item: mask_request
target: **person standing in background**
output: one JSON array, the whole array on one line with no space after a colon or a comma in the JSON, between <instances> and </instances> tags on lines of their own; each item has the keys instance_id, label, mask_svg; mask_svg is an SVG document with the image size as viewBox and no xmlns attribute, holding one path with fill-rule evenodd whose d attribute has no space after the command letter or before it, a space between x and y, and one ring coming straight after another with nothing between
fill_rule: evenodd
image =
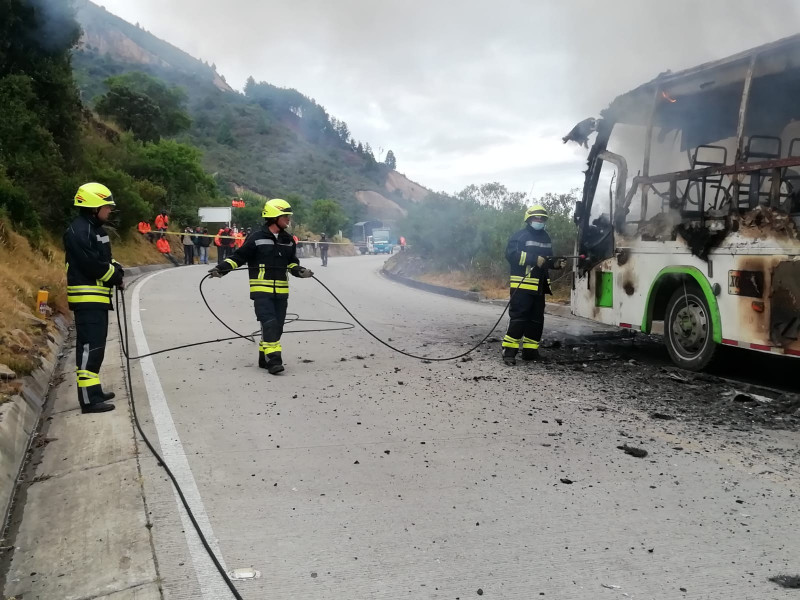
<instances>
[{"instance_id":1,"label":"person standing in background","mask_svg":"<svg viewBox=\"0 0 800 600\"><path fill-rule=\"evenodd\" d=\"M155 218L155 223L157 231L164 233L163 232L167 231L169 224L169 217L166 211L162 210Z\"/></svg>"},{"instance_id":2,"label":"person standing in background","mask_svg":"<svg viewBox=\"0 0 800 600\"><path fill-rule=\"evenodd\" d=\"M233 231L229 226L225 225L218 232L214 239L214 242L217 247L218 254L217 263L221 264L229 257L232 252L233 241Z\"/></svg>"},{"instance_id":3,"label":"person standing in background","mask_svg":"<svg viewBox=\"0 0 800 600\"><path fill-rule=\"evenodd\" d=\"M201 235L198 238L200 246L199 261L200 264L208 264L208 260L209 248L212 241L212 237L210 236L207 228L203 227L200 231Z\"/></svg>"},{"instance_id":4,"label":"person standing in background","mask_svg":"<svg viewBox=\"0 0 800 600\"><path fill-rule=\"evenodd\" d=\"M194 229L194 234L192 238L194 246L194 255L197 259L197 264L202 264L201 258L201 245L200 243L202 231L202 227L197 225Z\"/></svg>"},{"instance_id":5,"label":"person standing in background","mask_svg":"<svg viewBox=\"0 0 800 600\"><path fill-rule=\"evenodd\" d=\"M320 255L322 262L322 266L327 266L329 245L325 233L321 233L321 238L319 243L320 245Z\"/></svg>"},{"instance_id":6,"label":"person standing in background","mask_svg":"<svg viewBox=\"0 0 800 600\"><path fill-rule=\"evenodd\" d=\"M183 234L181 238L184 254L184 265L193 265L194 246L194 242L192 238L193 229L188 225L184 230Z\"/></svg>"}]
</instances>

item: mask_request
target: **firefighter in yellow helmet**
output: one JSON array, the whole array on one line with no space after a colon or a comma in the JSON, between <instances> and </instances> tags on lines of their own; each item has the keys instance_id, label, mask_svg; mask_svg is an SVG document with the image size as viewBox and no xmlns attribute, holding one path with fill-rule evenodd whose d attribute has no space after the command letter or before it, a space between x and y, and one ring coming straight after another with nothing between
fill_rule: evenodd
<instances>
[{"instance_id":1,"label":"firefighter in yellow helmet","mask_svg":"<svg viewBox=\"0 0 800 600\"><path fill-rule=\"evenodd\" d=\"M527 360L539 360L539 347L543 331L545 302L545 294L551 294L548 271L549 268L563 268L566 264L565 259L552 259L552 241L545 229L549 214L543 205L534 205L527 209L524 216L525 227L511 236L506 249L506 257L510 266L510 291L512 295L509 308L509 326L502 343L504 362L509 365L516 365L516 357L520 344L522 345L522 359Z\"/></svg>"},{"instance_id":2,"label":"firefighter in yellow helmet","mask_svg":"<svg viewBox=\"0 0 800 600\"><path fill-rule=\"evenodd\" d=\"M273 199L266 202L262 212L263 226L249 235L242 246L220 264L209 271L212 277L220 277L244 264L248 264L250 291L250 297L254 302L256 318L261 323L262 339L259 349L258 361L259 367L267 369L273 375L283 371L281 338L287 310L289 287L287 271L296 277L307 278L313 276L312 271L300 265L296 255L296 244L292 236L286 231L292 214L291 206L283 199Z\"/></svg>"},{"instance_id":3,"label":"firefighter in yellow helmet","mask_svg":"<svg viewBox=\"0 0 800 600\"><path fill-rule=\"evenodd\" d=\"M109 236L103 228L115 204L111 191L104 185L97 183L86 183L79 188L74 198L74 205L79 208L80 214L69 226L63 237L67 277L67 293L69 308L73 311L76 330L76 352L77 386L80 407L83 413L107 412L114 409L114 405L107 403L115 397L114 392L104 392L101 385L99 373L104 356L108 327L108 314L112 307L111 296L114 285L122 289L124 272L121 265L112 258Z\"/></svg>"}]
</instances>

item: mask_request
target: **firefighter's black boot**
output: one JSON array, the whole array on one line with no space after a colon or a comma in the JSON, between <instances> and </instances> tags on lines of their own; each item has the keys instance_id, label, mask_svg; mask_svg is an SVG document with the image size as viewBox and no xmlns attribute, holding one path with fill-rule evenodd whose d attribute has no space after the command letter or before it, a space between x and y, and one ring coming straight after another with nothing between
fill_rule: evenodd
<instances>
[{"instance_id":1,"label":"firefighter's black boot","mask_svg":"<svg viewBox=\"0 0 800 600\"><path fill-rule=\"evenodd\" d=\"M80 407L83 414L92 413L97 413L110 411L115 409L115 405L104 402L99 402Z\"/></svg>"},{"instance_id":2,"label":"firefighter's black boot","mask_svg":"<svg viewBox=\"0 0 800 600\"><path fill-rule=\"evenodd\" d=\"M102 388L101 387L100 394L105 402L113 400L115 397L115 393L113 392L106 392L102 390Z\"/></svg>"},{"instance_id":3,"label":"firefighter's black boot","mask_svg":"<svg viewBox=\"0 0 800 600\"><path fill-rule=\"evenodd\" d=\"M538 349L523 349L521 356L523 360L528 361L537 361L541 359L541 356Z\"/></svg>"},{"instance_id":4,"label":"firefighter's black boot","mask_svg":"<svg viewBox=\"0 0 800 600\"><path fill-rule=\"evenodd\" d=\"M513 348L504 348L502 356L503 360L506 365L512 366L516 365L516 358L517 350Z\"/></svg>"},{"instance_id":5,"label":"firefighter's black boot","mask_svg":"<svg viewBox=\"0 0 800 600\"><path fill-rule=\"evenodd\" d=\"M264 353L261 349L259 349L258 364L259 368L267 369L267 361L266 357Z\"/></svg>"},{"instance_id":6,"label":"firefighter's black boot","mask_svg":"<svg viewBox=\"0 0 800 600\"><path fill-rule=\"evenodd\" d=\"M276 374L280 373L284 371L284 367L282 361L281 352L274 352L267 355L267 360L266 367L270 374Z\"/></svg>"}]
</instances>

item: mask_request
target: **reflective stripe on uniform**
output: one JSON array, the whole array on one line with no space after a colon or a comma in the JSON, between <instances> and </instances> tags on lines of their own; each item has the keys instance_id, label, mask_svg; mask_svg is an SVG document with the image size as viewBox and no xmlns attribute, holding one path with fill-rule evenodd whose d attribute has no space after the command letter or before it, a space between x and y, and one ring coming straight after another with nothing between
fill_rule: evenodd
<instances>
[{"instance_id":1,"label":"reflective stripe on uniform","mask_svg":"<svg viewBox=\"0 0 800 600\"><path fill-rule=\"evenodd\" d=\"M517 276L512 275L510 278L510 289L520 289L532 291L539 291L539 279L536 278Z\"/></svg>"},{"instance_id":2,"label":"reflective stripe on uniform","mask_svg":"<svg viewBox=\"0 0 800 600\"><path fill-rule=\"evenodd\" d=\"M273 342L267 342L261 341L259 347L260 345L260 351L267 355L277 352L281 352L282 350L281 341Z\"/></svg>"},{"instance_id":3,"label":"reflective stripe on uniform","mask_svg":"<svg viewBox=\"0 0 800 600\"><path fill-rule=\"evenodd\" d=\"M113 264L111 264L106 272L103 276L101 276L99 280L105 282L109 280L114 274L115 272L115 268Z\"/></svg>"},{"instance_id":4,"label":"reflective stripe on uniform","mask_svg":"<svg viewBox=\"0 0 800 600\"><path fill-rule=\"evenodd\" d=\"M104 236L101 236L96 234L96 238L98 242L105 243L110 243L110 240L108 235Z\"/></svg>"},{"instance_id":5,"label":"reflective stripe on uniform","mask_svg":"<svg viewBox=\"0 0 800 600\"><path fill-rule=\"evenodd\" d=\"M256 240L255 241L255 245L259 246L262 245L273 245L275 244L274 240L270 239L258 239Z\"/></svg>"},{"instance_id":6,"label":"reflective stripe on uniform","mask_svg":"<svg viewBox=\"0 0 800 600\"><path fill-rule=\"evenodd\" d=\"M72 295L68 294L67 297L68 303L72 304L77 303L90 303L111 304L111 298L107 296L91 295Z\"/></svg>"},{"instance_id":7,"label":"reflective stripe on uniform","mask_svg":"<svg viewBox=\"0 0 800 600\"><path fill-rule=\"evenodd\" d=\"M550 248L552 247L552 243L548 242L547 243L528 240L530 241L526 241L525 246L532 246L544 248Z\"/></svg>"},{"instance_id":8,"label":"reflective stripe on uniform","mask_svg":"<svg viewBox=\"0 0 800 600\"><path fill-rule=\"evenodd\" d=\"M527 337L523 337L522 344L523 342L523 349L539 349L540 342Z\"/></svg>"},{"instance_id":9,"label":"reflective stripe on uniform","mask_svg":"<svg viewBox=\"0 0 800 600\"><path fill-rule=\"evenodd\" d=\"M91 303L110 304L112 289L102 286L79 285L75 286L67 286L67 298L69 303Z\"/></svg>"},{"instance_id":10,"label":"reflective stripe on uniform","mask_svg":"<svg viewBox=\"0 0 800 600\"><path fill-rule=\"evenodd\" d=\"M74 286L67 286L67 292L70 293L97 293L104 294L110 296L113 289L104 286L82 285L76 285Z\"/></svg>"},{"instance_id":11,"label":"reflective stripe on uniform","mask_svg":"<svg viewBox=\"0 0 800 600\"><path fill-rule=\"evenodd\" d=\"M276 294L289 294L289 283L285 280L275 280L253 279L249 279L250 288L250 292L258 292Z\"/></svg>"},{"instance_id":12,"label":"reflective stripe on uniform","mask_svg":"<svg viewBox=\"0 0 800 600\"><path fill-rule=\"evenodd\" d=\"M87 370L80 370L80 369L76 371L77 383L78 387L90 387L96 385L100 385L100 381L98 373L91 372Z\"/></svg>"},{"instance_id":13,"label":"reflective stripe on uniform","mask_svg":"<svg viewBox=\"0 0 800 600\"><path fill-rule=\"evenodd\" d=\"M512 289L519 289L531 291L539 291L539 284L527 284L511 282L510 287Z\"/></svg>"},{"instance_id":14,"label":"reflective stripe on uniform","mask_svg":"<svg viewBox=\"0 0 800 600\"><path fill-rule=\"evenodd\" d=\"M227 258L226 260L225 258L225 262L229 264L233 269L237 269L239 265L233 260L229 258Z\"/></svg>"},{"instance_id":15,"label":"reflective stripe on uniform","mask_svg":"<svg viewBox=\"0 0 800 600\"><path fill-rule=\"evenodd\" d=\"M287 266L288 269L291 269L295 267L299 266L298 263L292 263Z\"/></svg>"},{"instance_id":16,"label":"reflective stripe on uniform","mask_svg":"<svg viewBox=\"0 0 800 600\"><path fill-rule=\"evenodd\" d=\"M503 340L502 347L511 348L515 348L515 349L519 347L520 340L512 337L510 335L506 335Z\"/></svg>"},{"instance_id":17,"label":"reflective stripe on uniform","mask_svg":"<svg viewBox=\"0 0 800 600\"><path fill-rule=\"evenodd\" d=\"M250 279L249 281L250 285L264 285L280 287L288 287L290 283L286 280L277 280L255 279Z\"/></svg>"},{"instance_id":18,"label":"reflective stripe on uniform","mask_svg":"<svg viewBox=\"0 0 800 600\"><path fill-rule=\"evenodd\" d=\"M520 259L519 264L520 266L524 266L526 261L527 255L528 254L524 251L523 250L520 254Z\"/></svg>"}]
</instances>

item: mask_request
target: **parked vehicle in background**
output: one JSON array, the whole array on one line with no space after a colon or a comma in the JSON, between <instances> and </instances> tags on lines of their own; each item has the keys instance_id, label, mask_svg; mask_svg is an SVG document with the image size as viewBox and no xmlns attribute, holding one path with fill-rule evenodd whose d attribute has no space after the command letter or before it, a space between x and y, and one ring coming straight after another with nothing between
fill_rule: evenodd
<instances>
[{"instance_id":1,"label":"parked vehicle in background","mask_svg":"<svg viewBox=\"0 0 800 600\"><path fill-rule=\"evenodd\" d=\"M384 224L380 221L375 220L371 221L365 221L354 224L352 232L352 241L361 254L371 253L368 249L368 238L372 236L374 228L382 228Z\"/></svg>"},{"instance_id":2,"label":"parked vehicle in background","mask_svg":"<svg viewBox=\"0 0 800 600\"><path fill-rule=\"evenodd\" d=\"M391 242L391 232L389 228L375 228L372 235L373 241L373 253L378 254L392 254L394 245Z\"/></svg>"}]
</instances>

